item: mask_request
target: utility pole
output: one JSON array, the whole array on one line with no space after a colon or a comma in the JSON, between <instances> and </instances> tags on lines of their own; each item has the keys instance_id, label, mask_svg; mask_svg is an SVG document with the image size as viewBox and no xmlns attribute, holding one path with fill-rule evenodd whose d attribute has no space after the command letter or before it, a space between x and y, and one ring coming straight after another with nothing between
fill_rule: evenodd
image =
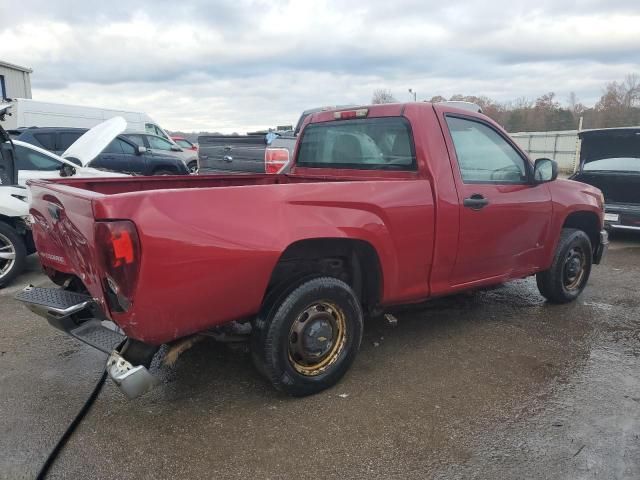
<instances>
[{"instance_id":1,"label":"utility pole","mask_svg":"<svg viewBox=\"0 0 640 480\"><path fill-rule=\"evenodd\" d=\"M417 92L416 92L411 88L409 88L408 91L413 97L414 102L417 102Z\"/></svg>"}]
</instances>

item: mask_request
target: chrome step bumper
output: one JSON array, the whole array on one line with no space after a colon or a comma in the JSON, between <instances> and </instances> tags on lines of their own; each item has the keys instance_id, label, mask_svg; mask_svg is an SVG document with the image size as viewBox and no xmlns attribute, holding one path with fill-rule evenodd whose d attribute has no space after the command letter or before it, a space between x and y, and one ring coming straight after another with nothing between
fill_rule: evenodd
<instances>
[{"instance_id":1,"label":"chrome step bumper","mask_svg":"<svg viewBox=\"0 0 640 480\"><path fill-rule=\"evenodd\" d=\"M93 304L93 300L90 296L64 290L57 288L42 288L29 286L15 296L16 299L22 302L31 310L35 313L48 319L58 319L66 317L83 310Z\"/></svg>"},{"instance_id":2,"label":"chrome step bumper","mask_svg":"<svg viewBox=\"0 0 640 480\"><path fill-rule=\"evenodd\" d=\"M86 310L95 310L96 304L90 296L64 290L60 288L40 288L31 286L26 288L14 297L22 302L33 312L45 318L54 327L109 356L106 367L109 375L116 385L130 398L136 398L154 387L159 381L142 365L134 366L123 357L118 351L128 337L108 326L102 320L95 318L86 318L78 319L73 316Z\"/></svg>"}]
</instances>

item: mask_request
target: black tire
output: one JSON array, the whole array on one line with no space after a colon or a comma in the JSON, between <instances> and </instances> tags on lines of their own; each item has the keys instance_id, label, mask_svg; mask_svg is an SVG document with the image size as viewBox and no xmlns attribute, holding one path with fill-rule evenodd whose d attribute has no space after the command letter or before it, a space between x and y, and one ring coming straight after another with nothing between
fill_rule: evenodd
<instances>
[{"instance_id":1,"label":"black tire","mask_svg":"<svg viewBox=\"0 0 640 480\"><path fill-rule=\"evenodd\" d=\"M587 234L581 230L565 228L561 231L561 235L552 264L549 270L536 274L537 285L540 292L549 302L559 304L568 303L575 300L583 291L589 279L593 260L593 254L591 242ZM574 274L578 260L580 264L579 273Z\"/></svg>"},{"instance_id":2,"label":"black tire","mask_svg":"<svg viewBox=\"0 0 640 480\"><path fill-rule=\"evenodd\" d=\"M355 359L361 343L363 327L363 313L357 297L347 283L332 277L316 277L296 283L287 288L275 290L265 302L265 307L254 323L252 334L252 356L258 370L265 375L277 389L293 396L304 396L316 393L330 387L339 381ZM305 338L313 347L329 349L318 356L318 362L310 365L305 363L297 352L292 353L292 344L304 350ZM324 335L329 322L331 324L328 342ZM299 335L292 330L298 327L303 328ZM314 337L310 329L316 332Z\"/></svg>"},{"instance_id":3,"label":"black tire","mask_svg":"<svg viewBox=\"0 0 640 480\"><path fill-rule=\"evenodd\" d=\"M197 174L198 172L198 165L196 160L189 162L187 166L190 174Z\"/></svg>"},{"instance_id":4,"label":"black tire","mask_svg":"<svg viewBox=\"0 0 640 480\"><path fill-rule=\"evenodd\" d=\"M19 235L13 227L0 221L0 248L15 254L15 257L10 265L8 260L0 259L0 288L8 285L18 275L24 270L27 255L26 248L23 237Z\"/></svg>"}]
</instances>

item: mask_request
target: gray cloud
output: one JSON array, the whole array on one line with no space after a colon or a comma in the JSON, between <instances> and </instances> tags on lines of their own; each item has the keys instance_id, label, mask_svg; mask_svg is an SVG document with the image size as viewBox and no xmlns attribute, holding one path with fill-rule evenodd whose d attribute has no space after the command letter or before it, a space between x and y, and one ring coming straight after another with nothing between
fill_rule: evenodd
<instances>
[{"instance_id":1,"label":"gray cloud","mask_svg":"<svg viewBox=\"0 0 640 480\"><path fill-rule=\"evenodd\" d=\"M0 19L0 41L3 60L34 67L33 82L35 97L71 102L95 102L109 107L146 110L170 128L212 128L240 130L294 121L299 111L312 106L341 103L367 103L374 88L391 88L400 100L408 100L407 87L418 90L420 98L457 93L483 94L506 100L522 96L533 97L553 89L562 99L575 90L583 101L596 101L603 83L640 69L640 5L635 0L566 2L545 0L526 2L498 0L486 4L467 0L448 5L432 0L413 0L344 2L337 0L306 2L284 1L193 1L145 0L134 2L114 1L100 5L78 0L25 0L18 10L6 0L0 0Z\"/></svg>"}]
</instances>

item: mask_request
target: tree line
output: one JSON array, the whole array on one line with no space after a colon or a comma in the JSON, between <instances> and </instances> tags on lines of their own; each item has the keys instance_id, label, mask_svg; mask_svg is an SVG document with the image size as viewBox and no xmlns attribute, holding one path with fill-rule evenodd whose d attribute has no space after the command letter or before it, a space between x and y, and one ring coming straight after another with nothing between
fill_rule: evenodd
<instances>
[{"instance_id":1,"label":"tree line","mask_svg":"<svg viewBox=\"0 0 640 480\"><path fill-rule=\"evenodd\" d=\"M610 82L605 85L600 100L594 105L589 107L580 102L575 93L571 92L566 102L562 104L554 92L548 92L533 100L522 97L511 101L502 103L483 95L478 96L458 94L452 96L448 99L440 95L436 95L425 101L438 102L449 100L454 101L466 101L478 104L488 116L503 126L508 132L571 130L578 128L581 116L583 120L582 129L633 126L640 126L640 74L629 74L621 81ZM373 91L372 104L393 103L397 101L390 90L380 89Z\"/></svg>"}]
</instances>

